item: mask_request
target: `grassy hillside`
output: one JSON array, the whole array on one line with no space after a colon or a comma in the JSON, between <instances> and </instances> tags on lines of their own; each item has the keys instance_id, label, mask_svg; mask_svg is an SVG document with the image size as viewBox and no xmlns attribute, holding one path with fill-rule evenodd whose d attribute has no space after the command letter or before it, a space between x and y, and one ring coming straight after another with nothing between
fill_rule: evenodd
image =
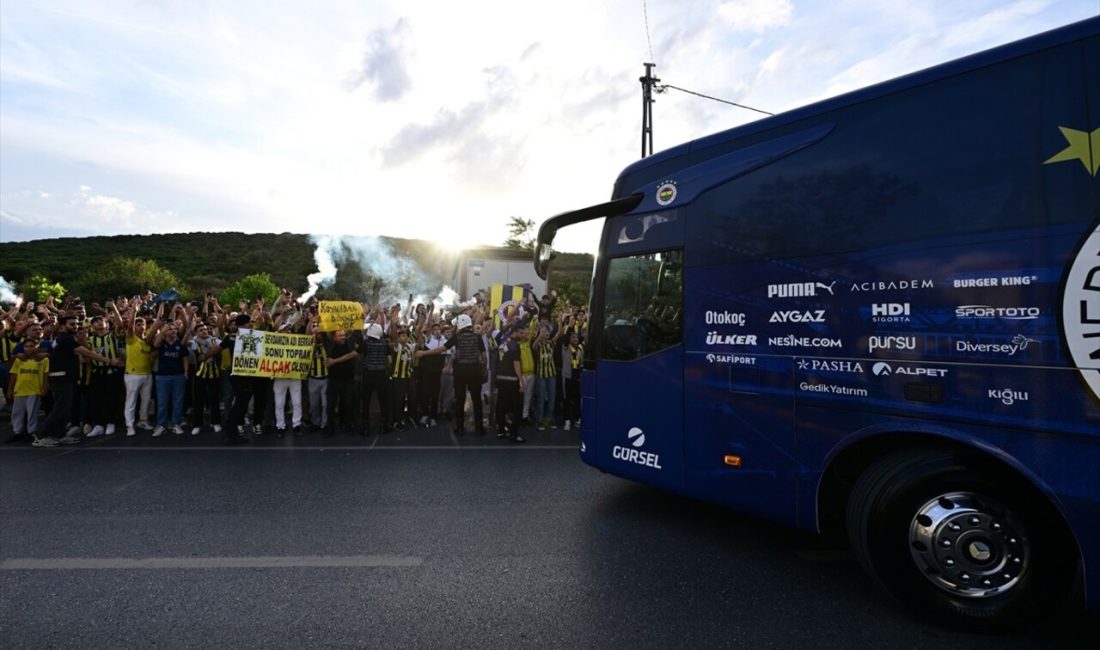
<instances>
[{"instance_id":1,"label":"grassy hillside","mask_svg":"<svg viewBox=\"0 0 1100 650\"><path fill-rule=\"evenodd\" d=\"M0 276L18 284L37 272L71 289L79 289L79 280L86 270L120 255L152 260L173 273L186 285L197 291L211 290L216 293L245 276L256 273L268 273L276 284L300 291L306 290L306 277L317 270L313 257L314 249L306 234L270 233L249 234L234 232L211 233L198 232L151 235L121 235L100 237L47 239L28 242L0 243ZM432 243L419 240L383 238L397 255L413 259L426 274L441 278L448 277L449 269ZM591 266L591 255L562 254L554 265L568 273L586 275Z\"/></svg>"},{"instance_id":2,"label":"grassy hillside","mask_svg":"<svg viewBox=\"0 0 1100 650\"><path fill-rule=\"evenodd\" d=\"M70 287L92 265L103 263L117 255L150 259L174 273L191 286L220 289L248 274L267 271L278 285L298 286L308 274L315 271L312 246L304 234L248 234L231 232L226 233L185 233L154 235L121 235L105 237L63 238L0 244L0 275L11 281L20 282L34 273L42 273L51 280Z\"/></svg>"}]
</instances>

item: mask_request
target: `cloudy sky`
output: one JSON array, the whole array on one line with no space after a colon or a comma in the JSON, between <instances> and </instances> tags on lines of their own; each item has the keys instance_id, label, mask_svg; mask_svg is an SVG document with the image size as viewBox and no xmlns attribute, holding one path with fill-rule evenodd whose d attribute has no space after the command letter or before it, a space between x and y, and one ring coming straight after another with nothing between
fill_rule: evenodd
<instances>
[{"instance_id":1,"label":"cloudy sky","mask_svg":"<svg viewBox=\"0 0 1100 650\"><path fill-rule=\"evenodd\" d=\"M280 2L4 0L0 5L0 242L75 235L181 231L219 231L378 234L441 240L456 245L501 243L509 216L542 219L607 199L619 170L640 156L641 63L654 60L663 83L778 112L1098 14L1099 0L556 0L552 2L387 0ZM659 96L653 111L656 150L759 118L753 113L671 90ZM592 250L595 235L584 228L558 236L561 249Z\"/></svg>"}]
</instances>

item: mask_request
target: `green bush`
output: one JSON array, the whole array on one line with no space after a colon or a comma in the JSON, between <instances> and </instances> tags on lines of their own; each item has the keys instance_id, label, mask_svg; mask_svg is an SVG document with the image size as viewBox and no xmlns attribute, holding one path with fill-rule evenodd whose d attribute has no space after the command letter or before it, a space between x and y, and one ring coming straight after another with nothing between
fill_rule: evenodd
<instances>
[{"instance_id":1,"label":"green bush","mask_svg":"<svg viewBox=\"0 0 1100 650\"><path fill-rule=\"evenodd\" d=\"M21 286L25 300L43 303L50 297L59 302L66 292L65 287L60 283L52 283L44 274L36 273L30 276Z\"/></svg>"},{"instance_id":2,"label":"green bush","mask_svg":"<svg viewBox=\"0 0 1100 650\"><path fill-rule=\"evenodd\" d=\"M257 297L262 297L270 308L280 294L281 288L273 282L268 273L259 273L246 276L227 287L221 294L219 298L220 303L227 309L236 309L239 302L243 300L253 305Z\"/></svg>"},{"instance_id":3,"label":"green bush","mask_svg":"<svg viewBox=\"0 0 1100 650\"><path fill-rule=\"evenodd\" d=\"M175 274L151 260L120 256L116 256L101 266L94 266L81 275L75 284L75 289L88 300L98 300L118 296L132 296L148 290L158 293L174 288L184 297L189 296L189 290Z\"/></svg>"}]
</instances>

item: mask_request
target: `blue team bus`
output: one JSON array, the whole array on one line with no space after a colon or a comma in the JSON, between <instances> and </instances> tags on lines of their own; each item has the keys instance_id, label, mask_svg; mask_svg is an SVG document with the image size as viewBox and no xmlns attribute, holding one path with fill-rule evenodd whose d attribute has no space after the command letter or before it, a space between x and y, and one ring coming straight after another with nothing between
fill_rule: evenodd
<instances>
[{"instance_id":1,"label":"blue team bus","mask_svg":"<svg viewBox=\"0 0 1100 650\"><path fill-rule=\"evenodd\" d=\"M536 269L545 278L554 234L570 224L605 217L594 269L582 397L581 458L602 471L806 529L845 532L862 565L893 597L941 620L975 628L998 628L1057 607L1082 575L1090 610L1100 611L1100 319L1100 21L1096 18L687 143L633 163L618 176L611 201L554 217L541 224L535 254Z\"/></svg>"}]
</instances>

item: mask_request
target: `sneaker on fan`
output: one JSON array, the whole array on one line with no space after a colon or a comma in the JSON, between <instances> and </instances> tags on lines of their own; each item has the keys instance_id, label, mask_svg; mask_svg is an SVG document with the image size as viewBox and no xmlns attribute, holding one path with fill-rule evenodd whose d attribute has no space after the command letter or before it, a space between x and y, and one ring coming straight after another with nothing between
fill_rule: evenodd
<instances>
[{"instance_id":1,"label":"sneaker on fan","mask_svg":"<svg viewBox=\"0 0 1100 650\"><path fill-rule=\"evenodd\" d=\"M200 427L195 426L197 427L193 427L191 431L191 435L199 435L200 431Z\"/></svg>"},{"instance_id":2,"label":"sneaker on fan","mask_svg":"<svg viewBox=\"0 0 1100 650\"><path fill-rule=\"evenodd\" d=\"M214 433L221 433L222 429L221 425L217 424L213 424L213 429Z\"/></svg>"},{"instance_id":3,"label":"sneaker on fan","mask_svg":"<svg viewBox=\"0 0 1100 650\"><path fill-rule=\"evenodd\" d=\"M153 428L148 421L142 420L137 423L137 428L143 429L148 430L154 429Z\"/></svg>"},{"instance_id":4,"label":"sneaker on fan","mask_svg":"<svg viewBox=\"0 0 1100 650\"><path fill-rule=\"evenodd\" d=\"M181 435L184 433L184 429L178 424L171 426L171 428L172 432L176 435Z\"/></svg>"},{"instance_id":5,"label":"sneaker on fan","mask_svg":"<svg viewBox=\"0 0 1100 650\"><path fill-rule=\"evenodd\" d=\"M80 434L82 431L81 427L77 425L71 425L66 432L66 436L74 436Z\"/></svg>"},{"instance_id":6,"label":"sneaker on fan","mask_svg":"<svg viewBox=\"0 0 1100 650\"><path fill-rule=\"evenodd\" d=\"M48 437L42 437L40 438L35 438L31 445L34 447L53 447L58 446L59 442L56 438Z\"/></svg>"},{"instance_id":7,"label":"sneaker on fan","mask_svg":"<svg viewBox=\"0 0 1100 650\"><path fill-rule=\"evenodd\" d=\"M86 433L86 437L91 438L98 437L104 435L104 427L100 425L96 425L96 426Z\"/></svg>"},{"instance_id":8,"label":"sneaker on fan","mask_svg":"<svg viewBox=\"0 0 1100 650\"><path fill-rule=\"evenodd\" d=\"M565 420L564 426L564 430L566 431L570 431L571 429L571 421L567 420Z\"/></svg>"},{"instance_id":9,"label":"sneaker on fan","mask_svg":"<svg viewBox=\"0 0 1100 650\"><path fill-rule=\"evenodd\" d=\"M130 426L127 427L126 435L127 437L131 437L136 436L136 431L134 427Z\"/></svg>"},{"instance_id":10,"label":"sneaker on fan","mask_svg":"<svg viewBox=\"0 0 1100 650\"><path fill-rule=\"evenodd\" d=\"M86 435L92 430L92 426L89 424L84 424L82 430L84 435ZM71 434L74 435L76 434Z\"/></svg>"},{"instance_id":11,"label":"sneaker on fan","mask_svg":"<svg viewBox=\"0 0 1100 650\"><path fill-rule=\"evenodd\" d=\"M81 439L75 436L69 436L67 435L56 442L62 445L75 445L80 443Z\"/></svg>"},{"instance_id":12,"label":"sneaker on fan","mask_svg":"<svg viewBox=\"0 0 1100 650\"><path fill-rule=\"evenodd\" d=\"M110 436L116 434L116 428L115 424L107 424L105 431L105 435Z\"/></svg>"},{"instance_id":13,"label":"sneaker on fan","mask_svg":"<svg viewBox=\"0 0 1100 650\"><path fill-rule=\"evenodd\" d=\"M429 419L427 415L420 417L419 424L422 426L428 426Z\"/></svg>"},{"instance_id":14,"label":"sneaker on fan","mask_svg":"<svg viewBox=\"0 0 1100 650\"><path fill-rule=\"evenodd\" d=\"M165 433L165 427L160 425L159 425L154 428L152 436L155 437L159 437Z\"/></svg>"}]
</instances>

